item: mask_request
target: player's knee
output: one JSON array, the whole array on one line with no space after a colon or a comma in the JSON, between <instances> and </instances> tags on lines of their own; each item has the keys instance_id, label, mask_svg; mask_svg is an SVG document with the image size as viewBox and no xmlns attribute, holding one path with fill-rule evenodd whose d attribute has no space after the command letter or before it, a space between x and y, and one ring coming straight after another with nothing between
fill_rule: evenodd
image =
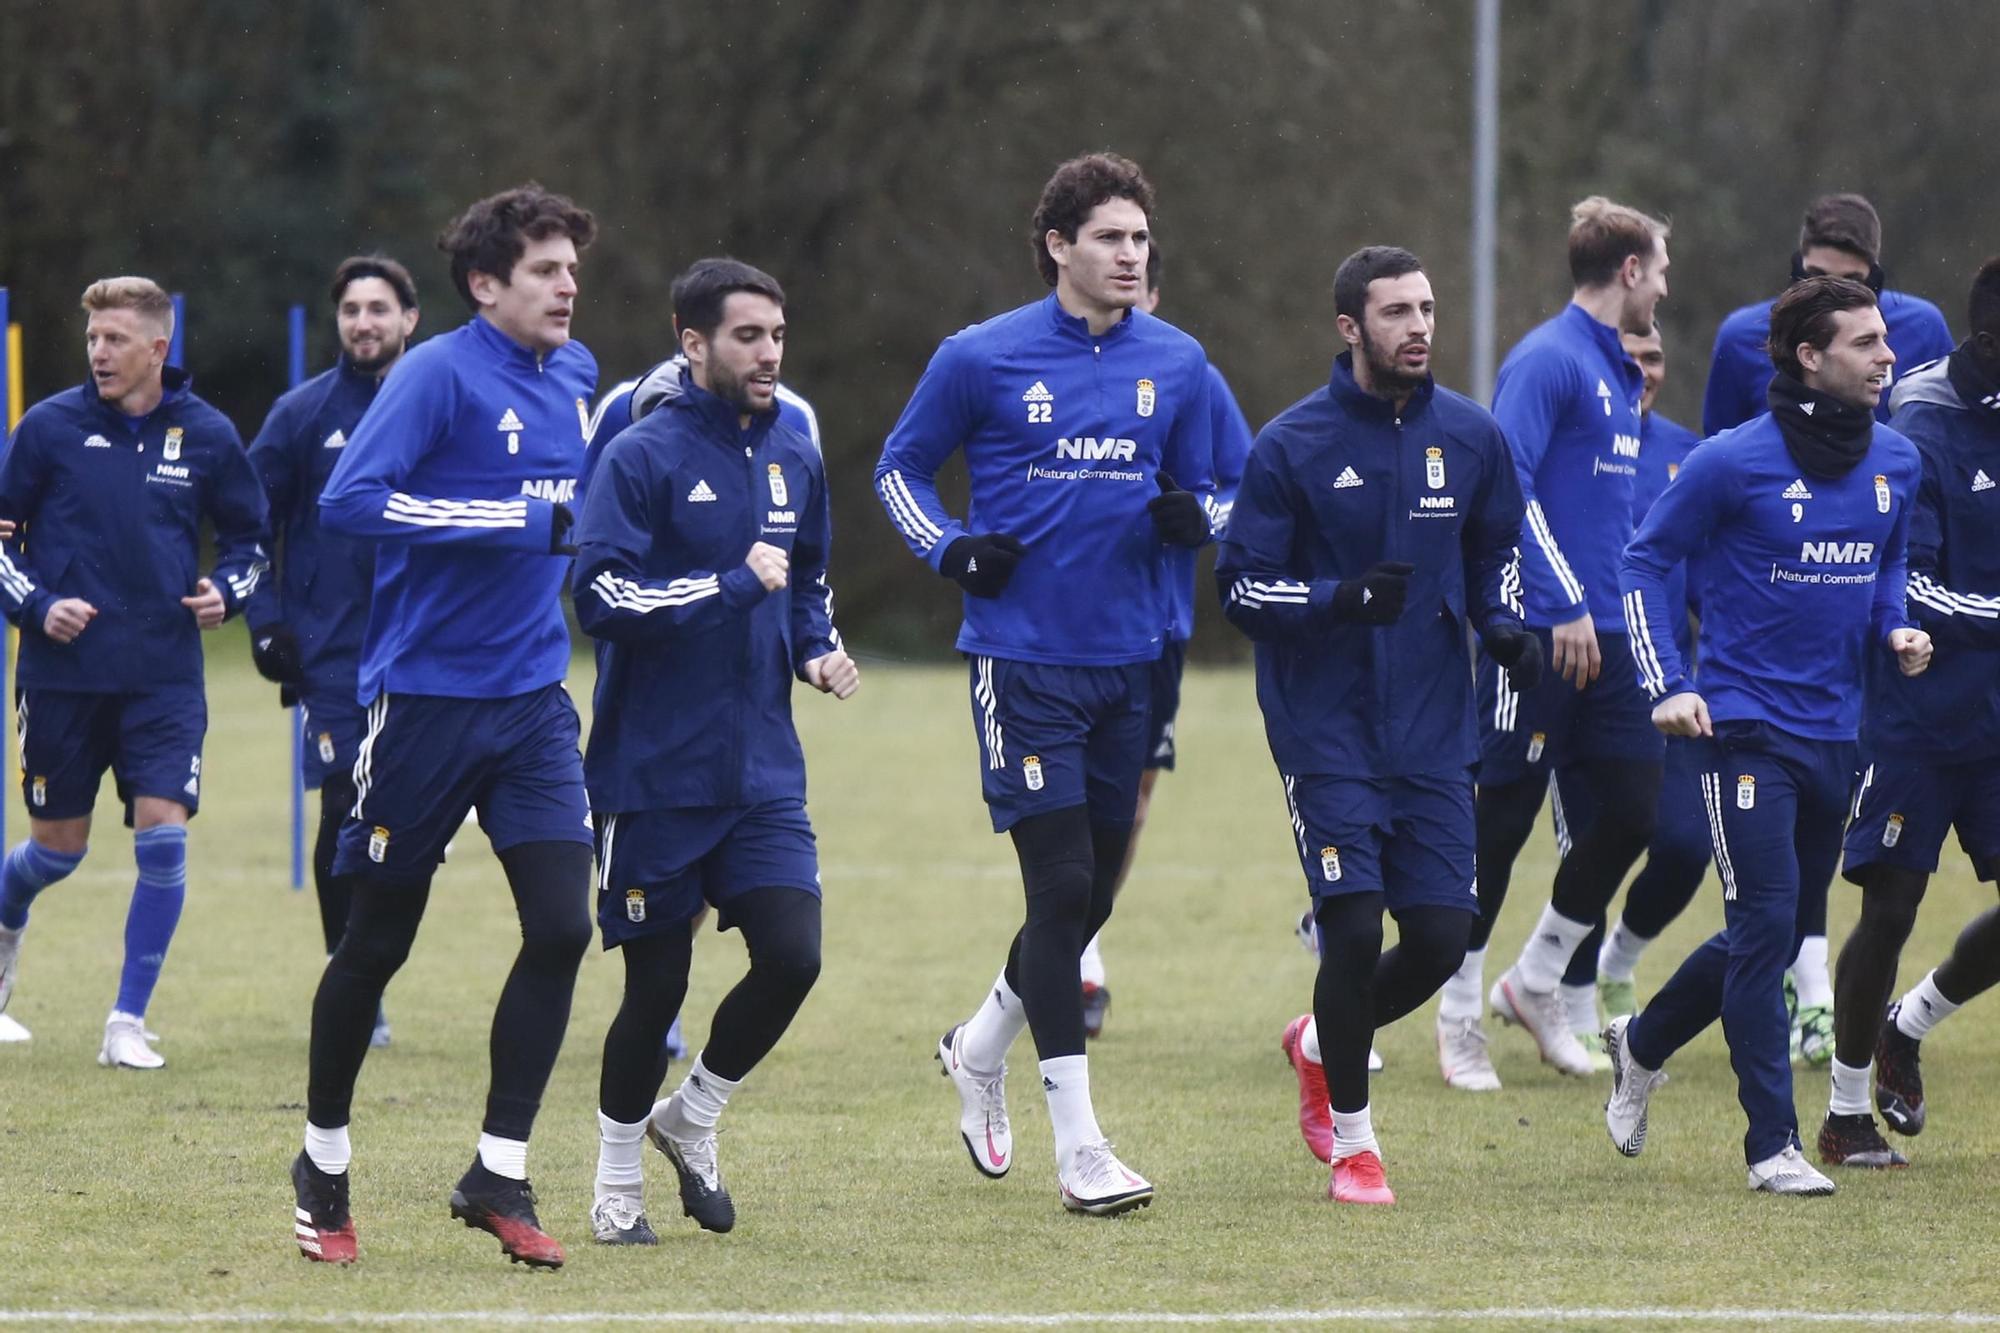
<instances>
[{"instance_id":1,"label":"player's knee","mask_svg":"<svg viewBox=\"0 0 2000 1333\"><path fill-rule=\"evenodd\" d=\"M1900 947L1912 932L1924 892L1925 877L1903 871L1899 873L1872 877L1864 886L1860 917L1854 937L1880 941ZM1898 871L1902 868L1884 868Z\"/></svg>"},{"instance_id":2,"label":"player's knee","mask_svg":"<svg viewBox=\"0 0 2000 1333\"><path fill-rule=\"evenodd\" d=\"M815 985L821 970L821 952L818 939L793 938L777 942L753 955L751 964L754 971L769 984L785 993L802 999Z\"/></svg>"},{"instance_id":3,"label":"player's knee","mask_svg":"<svg viewBox=\"0 0 2000 1333\"><path fill-rule=\"evenodd\" d=\"M532 931L524 931L522 953L551 966L566 966L573 969L580 964L593 939L593 924L587 912L579 911L548 914L536 923Z\"/></svg>"}]
</instances>

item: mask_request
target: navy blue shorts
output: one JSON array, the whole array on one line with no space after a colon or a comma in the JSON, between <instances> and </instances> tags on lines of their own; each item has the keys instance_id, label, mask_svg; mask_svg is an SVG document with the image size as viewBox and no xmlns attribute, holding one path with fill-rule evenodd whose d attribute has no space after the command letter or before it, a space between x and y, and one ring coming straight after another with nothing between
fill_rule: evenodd
<instances>
[{"instance_id":1,"label":"navy blue shorts","mask_svg":"<svg viewBox=\"0 0 2000 1333\"><path fill-rule=\"evenodd\" d=\"M301 748L301 775L306 788L317 790L333 775L348 776L351 772L365 728L365 713L350 691L308 689L301 697L304 743Z\"/></svg>"},{"instance_id":2,"label":"navy blue shorts","mask_svg":"<svg viewBox=\"0 0 2000 1333\"><path fill-rule=\"evenodd\" d=\"M1890 757L1875 759L1865 770L1844 844L1844 875L1852 881L1858 869L1879 862L1929 874L1935 872L1947 833L1956 826L1960 843L1980 880L1994 881L2000 869L2000 758L1954 764L1934 764Z\"/></svg>"},{"instance_id":3,"label":"navy blue shorts","mask_svg":"<svg viewBox=\"0 0 2000 1333\"><path fill-rule=\"evenodd\" d=\"M1058 666L979 656L970 658L972 709L979 740L983 792L995 832L1003 832L1030 815L1086 804L1093 823L1132 823L1143 766L1153 663L1106 667Z\"/></svg>"},{"instance_id":4,"label":"navy blue shorts","mask_svg":"<svg viewBox=\"0 0 2000 1333\"><path fill-rule=\"evenodd\" d=\"M1187 642L1170 638L1151 670L1151 692L1148 709L1145 769L1174 770L1176 761L1175 724L1181 697L1181 683L1187 655Z\"/></svg>"},{"instance_id":5,"label":"navy blue shorts","mask_svg":"<svg viewBox=\"0 0 2000 1333\"><path fill-rule=\"evenodd\" d=\"M91 815L104 772L111 769L130 825L133 800L148 796L178 802L192 815L198 810L202 751L207 719L204 688L193 684L139 693L100 694L20 687L15 693L23 798L32 817L51 821Z\"/></svg>"},{"instance_id":6,"label":"navy blue shorts","mask_svg":"<svg viewBox=\"0 0 2000 1333\"><path fill-rule=\"evenodd\" d=\"M1711 855L1711 838L1700 785L1701 755L1692 737L1665 737L1663 782L1657 806L1654 832L1648 847L1648 860L1662 858L1675 865L1705 864ZM1549 789L1559 857L1567 856L1575 839L1581 836L1597 813L1597 804L1589 784L1589 775L1582 765L1557 766Z\"/></svg>"},{"instance_id":7,"label":"navy blue shorts","mask_svg":"<svg viewBox=\"0 0 2000 1333\"><path fill-rule=\"evenodd\" d=\"M687 808L603 814L597 822L598 916L605 949L672 928L685 929L707 904L717 907L720 928L729 929L729 902L740 894L762 888L793 888L819 898L821 891L815 837L802 801L791 799L750 806Z\"/></svg>"},{"instance_id":8,"label":"navy blue shorts","mask_svg":"<svg viewBox=\"0 0 2000 1333\"><path fill-rule=\"evenodd\" d=\"M492 700L382 693L367 707L367 728L355 766L357 805L340 830L334 873L364 872L395 877L425 877L441 862L445 848L474 806L495 852L535 841L592 842L580 753L578 716L563 686L555 684L525 694Z\"/></svg>"},{"instance_id":9,"label":"navy blue shorts","mask_svg":"<svg viewBox=\"0 0 2000 1333\"><path fill-rule=\"evenodd\" d=\"M1511 687L1504 670L1482 652L1476 674L1482 750L1476 778L1482 787L1546 777L1554 765L1597 758L1663 762L1664 739L1651 722L1652 706L1640 683L1626 634L1597 629L1602 665L1599 678L1580 691L1553 670L1552 631L1536 627L1547 667L1537 687L1522 694Z\"/></svg>"},{"instance_id":10,"label":"navy blue shorts","mask_svg":"<svg viewBox=\"0 0 2000 1333\"><path fill-rule=\"evenodd\" d=\"M1288 810L1306 884L1314 901L1347 893L1380 891L1391 914L1408 907L1453 907L1476 913L1474 787L1469 771L1461 770L1383 779L1318 775L1283 775Z\"/></svg>"}]
</instances>

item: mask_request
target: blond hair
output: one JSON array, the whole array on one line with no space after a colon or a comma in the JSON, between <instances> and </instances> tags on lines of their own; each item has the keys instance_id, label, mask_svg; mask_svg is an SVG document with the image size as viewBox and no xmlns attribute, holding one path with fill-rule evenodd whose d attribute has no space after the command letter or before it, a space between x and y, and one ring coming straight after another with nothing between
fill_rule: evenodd
<instances>
[{"instance_id":1,"label":"blond hair","mask_svg":"<svg viewBox=\"0 0 2000 1333\"><path fill-rule=\"evenodd\" d=\"M1579 201L1572 209L1568 243L1568 258L1573 281L1578 288L1601 287L1615 279L1628 256L1638 256L1643 266L1650 262L1658 245L1669 234L1669 224L1598 194Z\"/></svg>"},{"instance_id":2,"label":"blond hair","mask_svg":"<svg viewBox=\"0 0 2000 1333\"><path fill-rule=\"evenodd\" d=\"M163 336L171 340L174 326L174 309L171 296L153 280L136 276L121 276L98 280L85 289L81 299L81 308L90 313L115 309L129 309L149 318L161 328Z\"/></svg>"}]
</instances>

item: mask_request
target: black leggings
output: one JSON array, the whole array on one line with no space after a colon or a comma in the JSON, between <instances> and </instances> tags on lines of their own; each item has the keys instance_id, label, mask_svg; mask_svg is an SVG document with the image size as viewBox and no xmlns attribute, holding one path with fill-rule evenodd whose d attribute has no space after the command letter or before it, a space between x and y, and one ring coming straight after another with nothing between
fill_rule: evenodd
<instances>
[{"instance_id":1,"label":"black leggings","mask_svg":"<svg viewBox=\"0 0 2000 1333\"><path fill-rule=\"evenodd\" d=\"M1092 823L1083 805L1026 817L1010 830L1022 871L1027 917L1010 946L1005 969L1006 983L1019 995L1040 1060L1083 1054L1085 1047L1079 965L1084 946L1110 917L1119 874L1132 834L1132 825Z\"/></svg>"},{"instance_id":2,"label":"black leggings","mask_svg":"<svg viewBox=\"0 0 2000 1333\"><path fill-rule=\"evenodd\" d=\"M346 925L352 898L352 876L334 876L333 867L340 829L357 797L350 770L336 767L325 779L320 788L320 808L313 853L313 875L326 952L330 957L338 946Z\"/></svg>"},{"instance_id":3,"label":"black leggings","mask_svg":"<svg viewBox=\"0 0 2000 1333\"><path fill-rule=\"evenodd\" d=\"M721 1078L739 1082L771 1051L802 1006L821 970L821 899L798 889L771 887L743 893L728 903L727 921L742 930L749 955L749 970L718 1006L701 1059L706 1068ZM627 972L623 998L605 1038L598 1104L605 1115L628 1125L646 1118L668 1071L664 1039L685 998L691 962L693 922L684 927L628 941L622 947Z\"/></svg>"},{"instance_id":4,"label":"black leggings","mask_svg":"<svg viewBox=\"0 0 2000 1333\"><path fill-rule=\"evenodd\" d=\"M1598 922L1632 865L1645 851L1653 832L1662 774L1661 763L1595 758L1581 763L1581 775L1593 794L1594 815L1577 833L1571 849L1556 871L1551 900L1558 913L1576 922ZM1477 799L1477 890L1481 912L1467 947L1484 949L1507 894L1514 862L1531 834L1547 790L1546 778L1527 778L1510 783L1479 788Z\"/></svg>"},{"instance_id":5,"label":"black leggings","mask_svg":"<svg viewBox=\"0 0 2000 1333\"><path fill-rule=\"evenodd\" d=\"M494 1136L527 1140L567 1025L576 973L593 931L589 907L590 847L580 843L550 841L522 844L498 853L520 920L522 943L496 1005L489 1045L492 1070L483 1129ZM308 1104L309 1121L325 1129L348 1124L352 1097L384 988L407 958L427 903L431 878L399 879L356 875L347 926L321 980L313 1005Z\"/></svg>"},{"instance_id":6,"label":"black leggings","mask_svg":"<svg viewBox=\"0 0 2000 1333\"><path fill-rule=\"evenodd\" d=\"M1368 1105L1368 1054L1376 1030L1415 1010L1435 993L1462 962L1475 917L1461 908L1412 907L1395 914L1399 935L1397 946L1383 952L1384 894L1375 891L1325 898L1315 913L1322 947L1313 1005L1332 1108L1343 1113L1356 1112Z\"/></svg>"}]
</instances>

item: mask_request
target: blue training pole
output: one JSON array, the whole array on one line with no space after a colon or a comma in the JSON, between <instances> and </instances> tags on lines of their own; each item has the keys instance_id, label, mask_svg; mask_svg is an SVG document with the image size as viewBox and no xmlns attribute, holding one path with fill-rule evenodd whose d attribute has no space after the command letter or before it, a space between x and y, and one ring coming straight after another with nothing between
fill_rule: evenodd
<instances>
[{"instance_id":1,"label":"blue training pole","mask_svg":"<svg viewBox=\"0 0 2000 1333\"><path fill-rule=\"evenodd\" d=\"M291 886L294 891L303 890L305 883L305 794L302 771L305 717L304 706L295 704L291 712L292 726L291 800L292 812ZM296 388L306 378L306 307L301 304L293 304L288 310L288 346L287 379L289 387Z\"/></svg>"},{"instance_id":2,"label":"blue training pole","mask_svg":"<svg viewBox=\"0 0 2000 1333\"><path fill-rule=\"evenodd\" d=\"M174 317L174 326L167 361L168 365L185 369L186 311L186 299L183 293L171 293Z\"/></svg>"},{"instance_id":3,"label":"blue training pole","mask_svg":"<svg viewBox=\"0 0 2000 1333\"><path fill-rule=\"evenodd\" d=\"M12 395L14 368L11 363L12 340L8 332L10 328L10 309L9 290L0 285L0 425L8 428L9 435L15 416ZM12 632L11 628L0 645L0 692L7 695L9 718L12 714L11 687ZM0 846L5 846L8 801L0 798Z\"/></svg>"}]
</instances>

